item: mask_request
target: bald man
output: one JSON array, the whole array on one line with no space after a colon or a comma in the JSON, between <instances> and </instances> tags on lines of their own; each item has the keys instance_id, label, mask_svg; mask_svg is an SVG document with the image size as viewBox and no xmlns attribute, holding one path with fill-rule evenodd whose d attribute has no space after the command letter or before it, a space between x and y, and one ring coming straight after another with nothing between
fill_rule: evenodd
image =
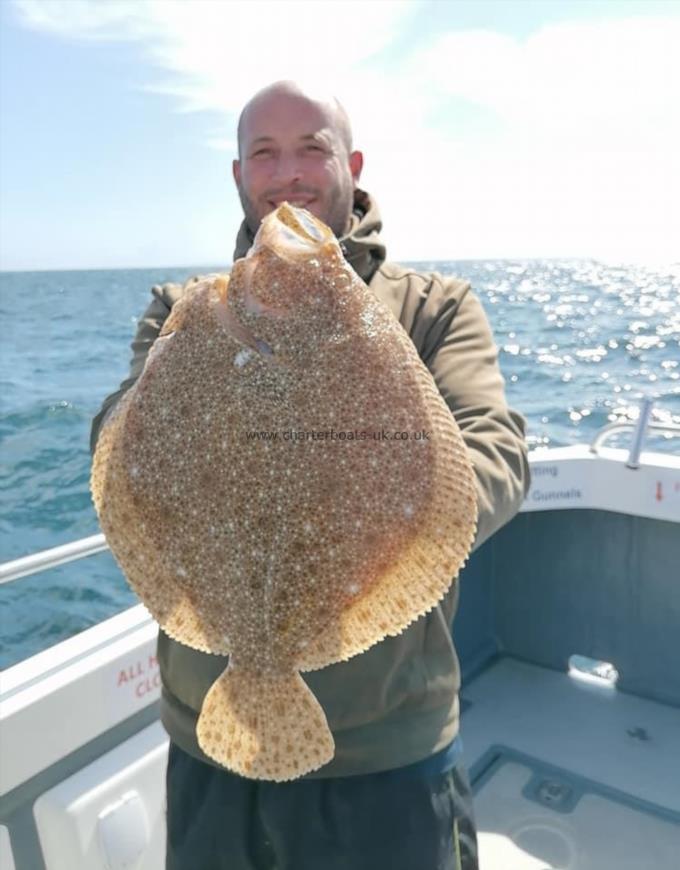
<instances>
[{"instance_id":1,"label":"bald man","mask_svg":"<svg viewBox=\"0 0 680 870\"><path fill-rule=\"evenodd\" d=\"M442 602L398 636L390 637L355 658L304 675L326 714L337 748L331 763L301 779L286 783L252 781L234 775L203 754L196 740L196 722L207 691L226 666L226 658L194 651L159 632L158 655L162 680L161 718L171 738L167 774L167 870L474 870L479 866L470 790L462 758L458 701L460 671L450 632L457 603L458 583ZM262 218L285 200L308 209L333 229L351 266L397 317L413 341L461 429L475 467L479 512L477 547L517 512L529 483L523 419L507 407L493 339L482 308L467 282L433 273L421 273L389 263L379 234L382 226L375 202L358 186L363 164L362 152L353 149L349 118L336 100L308 94L292 82L278 82L257 93L243 109L238 126L239 158L233 162L233 173L245 216L237 237L234 259L246 255ZM148 352L173 305L193 284L168 284L152 288L153 300L139 323L129 375L93 420L91 448L109 411L141 373Z\"/></svg>"}]
</instances>

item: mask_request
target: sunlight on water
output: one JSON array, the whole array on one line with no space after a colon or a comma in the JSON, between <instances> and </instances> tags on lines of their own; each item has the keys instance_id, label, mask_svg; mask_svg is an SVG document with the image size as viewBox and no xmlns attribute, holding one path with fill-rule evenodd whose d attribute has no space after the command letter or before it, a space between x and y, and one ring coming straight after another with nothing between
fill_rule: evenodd
<instances>
[{"instance_id":1,"label":"sunlight on water","mask_svg":"<svg viewBox=\"0 0 680 870\"><path fill-rule=\"evenodd\" d=\"M528 417L530 442L555 446L588 441L608 422L635 421L640 400L645 394L658 397L652 420L680 423L680 270L676 267L659 271L641 267L618 267L583 261L533 261L510 263L500 261L492 263L459 263L455 272L469 278L484 303L496 335L509 401ZM670 450L670 445L657 441L655 446ZM623 446L629 436L621 435L618 443Z\"/></svg>"}]
</instances>

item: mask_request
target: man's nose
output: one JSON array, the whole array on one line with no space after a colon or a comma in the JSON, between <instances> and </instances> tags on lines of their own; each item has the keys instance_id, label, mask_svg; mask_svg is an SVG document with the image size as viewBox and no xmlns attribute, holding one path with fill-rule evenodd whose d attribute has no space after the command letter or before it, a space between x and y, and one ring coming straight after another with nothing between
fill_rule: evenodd
<instances>
[{"instance_id":1,"label":"man's nose","mask_svg":"<svg viewBox=\"0 0 680 870\"><path fill-rule=\"evenodd\" d=\"M293 154L285 155L281 154L276 164L274 177L276 182L282 185L288 185L302 179L302 169L300 161L297 155Z\"/></svg>"}]
</instances>

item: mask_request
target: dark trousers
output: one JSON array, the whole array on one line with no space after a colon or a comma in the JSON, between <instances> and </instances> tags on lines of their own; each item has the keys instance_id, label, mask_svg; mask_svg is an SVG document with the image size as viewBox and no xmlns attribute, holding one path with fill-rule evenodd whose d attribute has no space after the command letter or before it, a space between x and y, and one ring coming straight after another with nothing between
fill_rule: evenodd
<instances>
[{"instance_id":1,"label":"dark trousers","mask_svg":"<svg viewBox=\"0 0 680 870\"><path fill-rule=\"evenodd\" d=\"M400 771L327 779L306 779L283 783L247 780L195 759L171 742L167 770L167 847L166 870L478 870L476 837L468 778L462 764L445 773L425 775Z\"/></svg>"}]
</instances>

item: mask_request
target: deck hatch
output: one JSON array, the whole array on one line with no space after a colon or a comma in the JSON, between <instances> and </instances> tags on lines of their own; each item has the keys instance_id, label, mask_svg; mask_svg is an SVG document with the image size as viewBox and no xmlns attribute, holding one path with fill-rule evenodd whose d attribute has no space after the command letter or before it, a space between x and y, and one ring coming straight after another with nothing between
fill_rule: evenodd
<instances>
[{"instance_id":1,"label":"deck hatch","mask_svg":"<svg viewBox=\"0 0 680 870\"><path fill-rule=\"evenodd\" d=\"M491 747L471 768L470 775L475 797L475 807L482 865L490 870L528 870L534 868L561 870L638 870L642 867L674 867L677 859L677 846L680 841L680 813L649 802L549 764L508 747L496 745Z\"/></svg>"}]
</instances>

